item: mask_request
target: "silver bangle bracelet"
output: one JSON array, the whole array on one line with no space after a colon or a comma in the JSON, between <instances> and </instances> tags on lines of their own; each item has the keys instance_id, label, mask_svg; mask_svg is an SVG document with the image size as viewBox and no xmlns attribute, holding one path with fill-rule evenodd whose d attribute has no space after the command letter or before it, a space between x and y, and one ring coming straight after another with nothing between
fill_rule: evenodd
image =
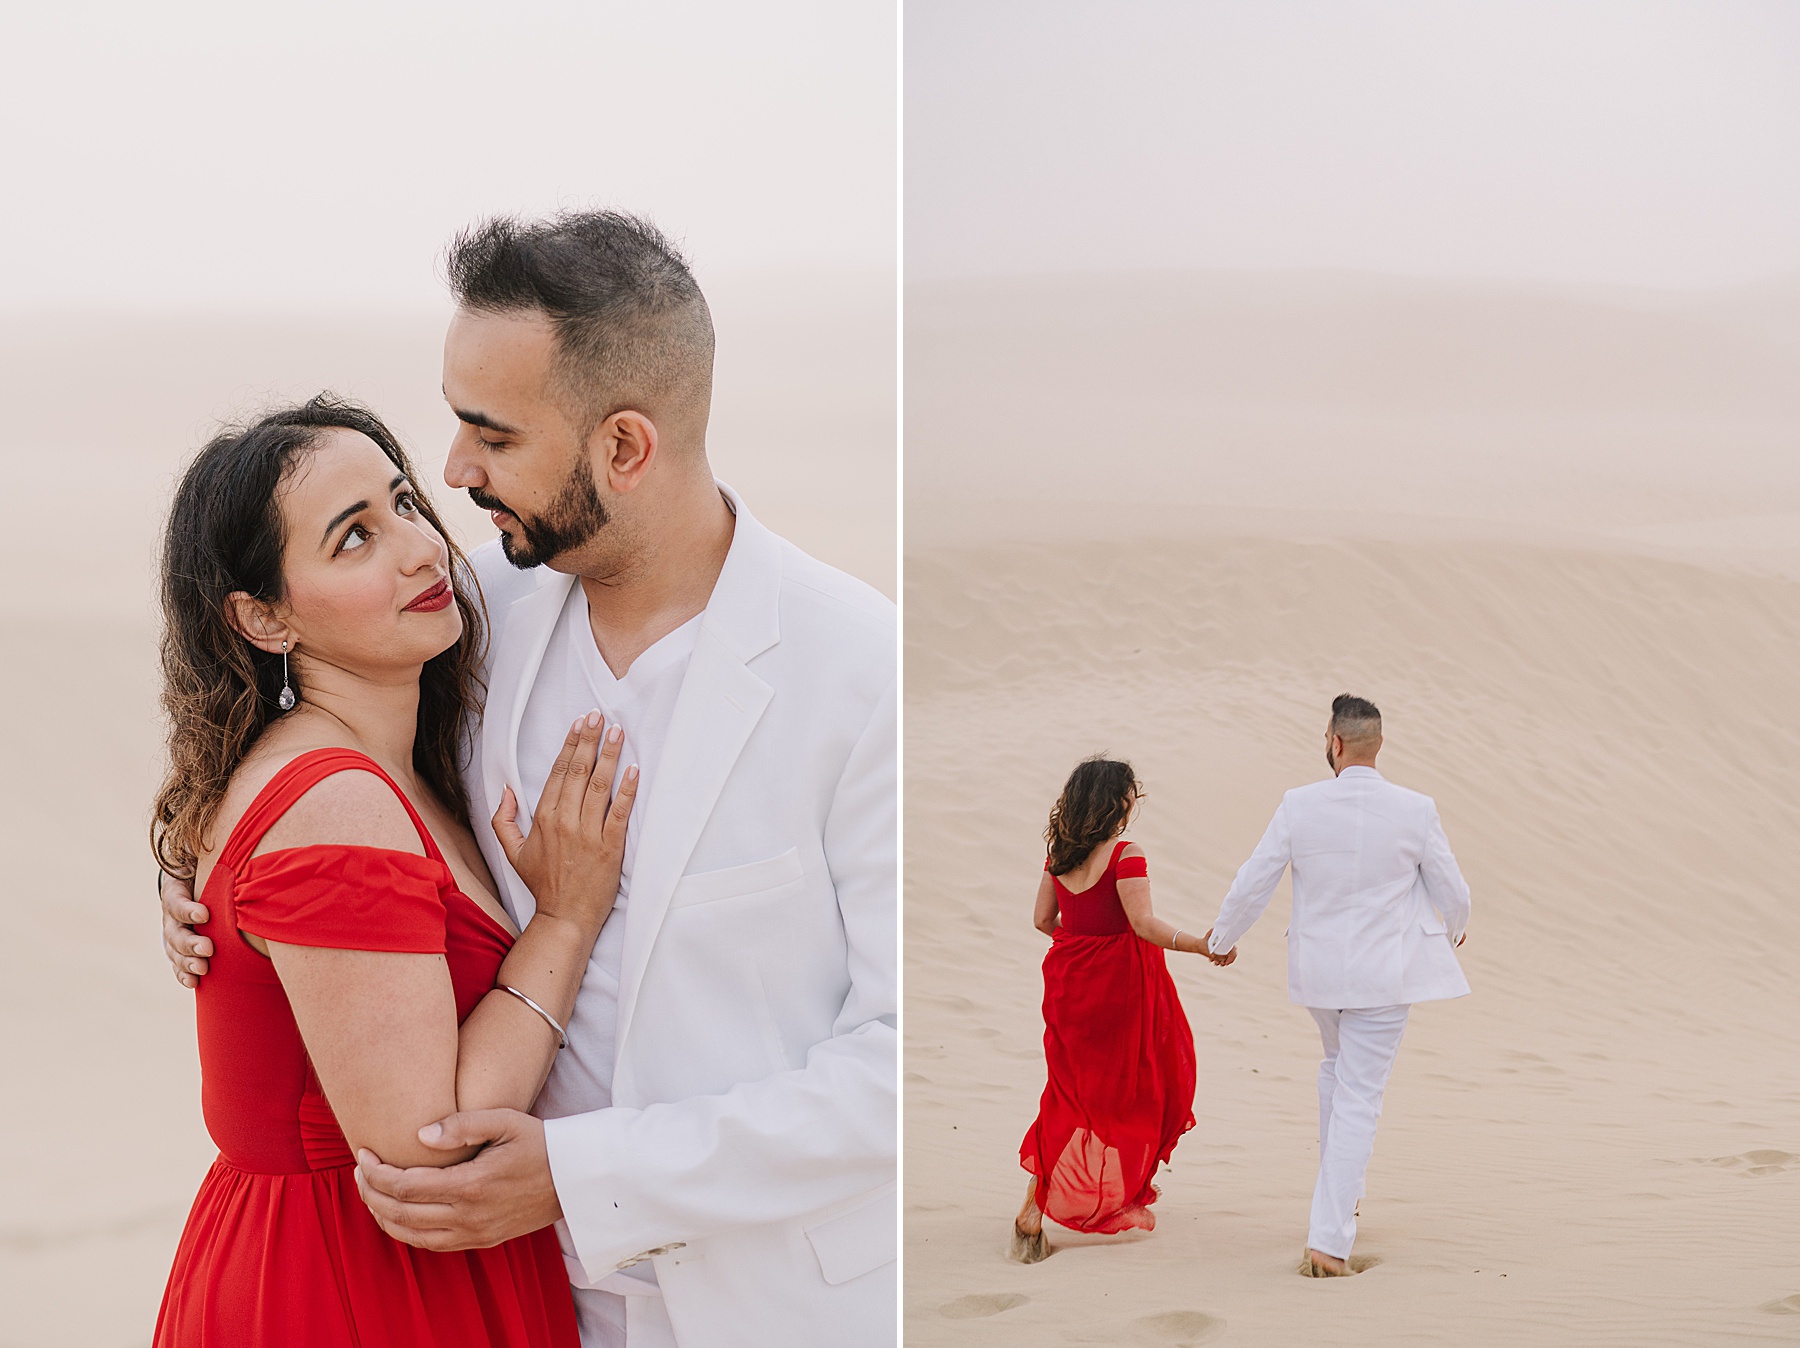
<instances>
[{"instance_id":1,"label":"silver bangle bracelet","mask_svg":"<svg viewBox=\"0 0 1800 1348\"><path fill-rule=\"evenodd\" d=\"M1176 929L1171 939L1170 950L1180 953L1178 943L1184 929Z\"/></svg>"},{"instance_id":2,"label":"silver bangle bracelet","mask_svg":"<svg viewBox=\"0 0 1800 1348\"><path fill-rule=\"evenodd\" d=\"M557 1035L559 1049L567 1046L567 1038L563 1026L541 1006L531 998L519 990L508 985L496 985L496 989L510 994L521 1001L546 1022Z\"/></svg>"}]
</instances>

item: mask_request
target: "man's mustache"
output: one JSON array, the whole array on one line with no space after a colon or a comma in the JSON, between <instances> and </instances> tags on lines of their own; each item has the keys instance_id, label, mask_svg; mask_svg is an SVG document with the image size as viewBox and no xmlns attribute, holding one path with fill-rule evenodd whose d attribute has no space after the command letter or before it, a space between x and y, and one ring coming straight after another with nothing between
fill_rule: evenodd
<instances>
[{"instance_id":1,"label":"man's mustache","mask_svg":"<svg viewBox=\"0 0 1800 1348\"><path fill-rule=\"evenodd\" d=\"M497 498L477 488L470 488L466 491L473 502L485 509L502 511L514 515L517 519L517 514Z\"/></svg>"}]
</instances>

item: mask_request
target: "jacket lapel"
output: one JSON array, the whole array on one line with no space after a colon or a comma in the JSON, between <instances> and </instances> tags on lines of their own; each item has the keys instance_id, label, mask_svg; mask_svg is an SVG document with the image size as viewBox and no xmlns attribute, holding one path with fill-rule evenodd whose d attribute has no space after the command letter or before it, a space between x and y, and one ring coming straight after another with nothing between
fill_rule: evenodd
<instances>
[{"instance_id":1,"label":"jacket lapel","mask_svg":"<svg viewBox=\"0 0 1800 1348\"><path fill-rule=\"evenodd\" d=\"M520 785L518 762L518 736L524 710L558 617L576 577L548 571L541 586L514 601L507 613L503 641L498 642L489 665L488 693L481 733L481 778L487 817L499 806L503 788L511 785L522 816L529 806ZM535 901L510 865L502 864L497 878L506 907L521 929L535 911ZM529 831L528 817L520 825Z\"/></svg>"},{"instance_id":2,"label":"jacket lapel","mask_svg":"<svg viewBox=\"0 0 1800 1348\"><path fill-rule=\"evenodd\" d=\"M617 1035L619 1073L624 1072L624 1048L647 965L675 888L738 758L774 695L774 689L747 667L750 660L779 641L780 541L756 522L728 489L720 487L737 516L731 548L704 614L653 782L649 786L630 887L620 981Z\"/></svg>"}]
</instances>

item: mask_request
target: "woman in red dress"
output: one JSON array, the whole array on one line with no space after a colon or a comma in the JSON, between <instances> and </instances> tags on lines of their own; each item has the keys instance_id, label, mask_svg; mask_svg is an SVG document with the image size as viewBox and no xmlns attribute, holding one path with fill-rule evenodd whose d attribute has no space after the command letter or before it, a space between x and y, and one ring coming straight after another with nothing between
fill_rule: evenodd
<instances>
[{"instance_id":1,"label":"woman in red dress","mask_svg":"<svg viewBox=\"0 0 1800 1348\"><path fill-rule=\"evenodd\" d=\"M591 714L572 728L525 840L508 797L495 824L537 907L522 933L512 927L468 826L457 757L477 696L480 623L465 565L421 492L399 443L369 412L322 397L211 441L185 475L172 506L163 565L165 707L170 715L170 772L156 802L155 849L165 870L189 873L210 914L211 967L196 995L205 1121L222 1153L202 1184L178 1247L155 1333L157 1348L577 1348L573 1299L553 1229L484 1249L440 1254L390 1239L361 1202L353 1176L359 1146L402 1166L451 1164L472 1153L425 1147L420 1130L457 1110L529 1107L547 1075L595 940L614 902L636 772L616 773L620 737Z\"/></svg>"},{"instance_id":2,"label":"woman in red dress","mask_svg":"<svg viewBox=\"0 0 1800 1348\"><path fill-rule=\"evenodd\" d=\"M1012 1257L1031 1264L1051 1253L1041 1225L1045 1216L1069 1229L1102 1233L1154 1228L1152 1178L1194 1122L1195 1056L1192 1034L1165 964L1164 950L1203 953L1203 940L1153 915L1145 854L1122 836L1143 793L1128 763L1096 757L1077 765L1051 814L1045 835L1048 854L1036 902L1035 926L1053 939L1043 965L1047 1081L1039 1113L1021 1145L1021 1165L1032 1175L1013 1236Z\"/></svg>"}]
</instances>

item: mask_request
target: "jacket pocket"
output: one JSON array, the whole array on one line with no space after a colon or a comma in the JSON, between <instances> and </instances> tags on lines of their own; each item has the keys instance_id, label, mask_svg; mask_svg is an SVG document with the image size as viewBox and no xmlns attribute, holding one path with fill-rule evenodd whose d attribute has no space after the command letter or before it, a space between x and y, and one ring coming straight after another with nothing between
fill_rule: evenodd
<instances>
[{"instance_id":1,"label":"jacket pocket","mask_svg":"<svg viewBox=\"0 0 1800 1348\"><path fill-rule=\"evenodd\" d=\"M738 866L686 875L676 885L670 900L670 908L686 907L764 892L801 880L805 872L796 846L774 857Z\"/></svg>"},{"instance_id":2,"label":"jacket pocket","mask_svg":"<svg viewBox=\"0 0 1800 1348\"><path fill-rule=\"evenodd\" d=\"M860 1206L805 1228L804 1232L815 1253L826 1284L838 1285L876 1270L897 1259L897 1190L891 1186Z\"/></svg>"}]
</instances>

